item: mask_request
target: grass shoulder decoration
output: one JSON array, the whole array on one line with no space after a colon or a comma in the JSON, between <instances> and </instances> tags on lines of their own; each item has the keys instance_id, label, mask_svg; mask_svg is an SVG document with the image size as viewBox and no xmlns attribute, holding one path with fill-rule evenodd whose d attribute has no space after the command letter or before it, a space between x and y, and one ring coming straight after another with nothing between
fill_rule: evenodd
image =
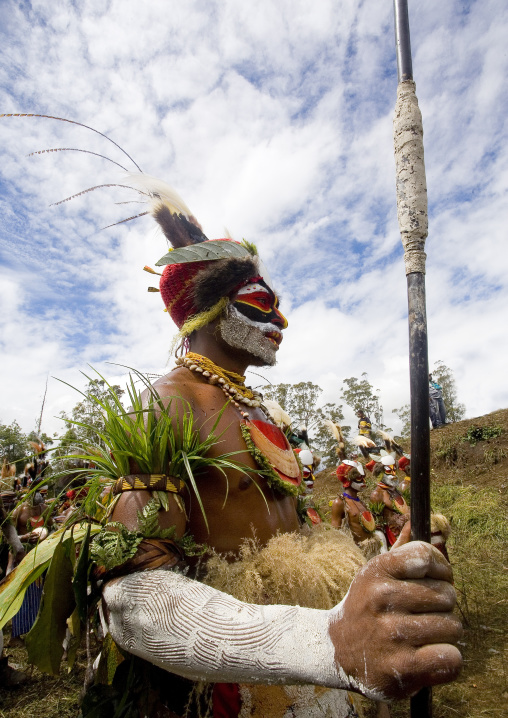
<instances>
[{"instance_id":1,"label":"grass shoulder decoration","mask_svg":"<svg viewBox=\"0 0 508 718\"><path fill-rule=\"evenodd\" d=\"M194 496L209 526L195 479L213 467L227 478L226 469L247 469L232 459L239 452L229 452L213 458L208 455L211 447L221 441L222 433L215 433L226 405L210 420L211 428L206 438L201 439L189 403L178 397L162 398L146 377L132 369L127 389L131 408L125 409L116 390L97 372L107 389L104 399L80 392L100 409L103 416L103 427L74 420L70 422L87 430L87 435L93 435L93 442L76 442L73 453L62 459L89 461L89 468L56 473L49 481L56 482L63 474L82 477L85 483L78 491L81 500L62 527L36 546L0 585L0 628L19 610L28 586L46 571L41 607L36 621L27 637L28 660L42 671L55 675L59 673L63 651L62 642L68 627L71 634L67 660L71 668L84 624L88 626L98 620L96 608L100 595L96 585L97 575L101 576L132 559L143 539L172 541L182 556L199 554L202 550L189 535L175 539L175 528L161 529L158 520L159 511L168 509L168 493L154 489L150 502L138 513L138 529L130 532L123 524L109 521L118 496L114 496L112 488L118 480L136 473L166 479L174 486L182 486ZM183 509L183 501L179 493L172 493ZM141 391L136 388L136 382L141 382Z\"/></svg>"}]
</instances>

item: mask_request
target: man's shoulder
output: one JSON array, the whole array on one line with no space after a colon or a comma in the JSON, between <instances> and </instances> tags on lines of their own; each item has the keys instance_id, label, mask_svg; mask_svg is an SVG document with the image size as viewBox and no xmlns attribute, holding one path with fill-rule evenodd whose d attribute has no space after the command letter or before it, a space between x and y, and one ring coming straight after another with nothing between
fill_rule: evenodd
<instances>
[{"instance_id":1,"label":"man's shoulder","mask_svg":"<svg viewBox=\"0 0 508 718\"><path fill-rule=\"evenodd\" d=\"M226 399L221 389L217 386L208 384L188 370L177 368L154 383L154 388L164 402L168 403L173 399L173 410L176 414L180 414L180 401L188 404L193 411L202 413L206 416L211 412L219 411L224 406Z\"/></svg>"},{"instance_id":2,"label":"man's shoulder","mask_svg":"<svg viewBox=\"0 0 508 718\"><path fill-rule=\"evenodd\" d=\"M378 486L376 486L372 492L371 495L371 501L379 501L384 499L384 496L386 492L382 487Z\"/></svg>"},{"instance_id":3,"label":"man's shoulder","mask_svg":"<svg viewBox=\"0 0 508 718\"><path fill-rule=\"evenodd\" d=\"M191 372L177 368L167 374L156 381L153 386L157 393L163 398L172 396L186 398L193 397L198 389L199 391L208 386L197 379Z\"/></svg>"}]
</instances>

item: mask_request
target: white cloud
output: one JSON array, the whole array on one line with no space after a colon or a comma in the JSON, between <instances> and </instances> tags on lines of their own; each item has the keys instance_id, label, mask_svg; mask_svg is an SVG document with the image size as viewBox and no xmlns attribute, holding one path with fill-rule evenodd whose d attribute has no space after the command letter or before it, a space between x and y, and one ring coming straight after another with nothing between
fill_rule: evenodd
<instances>
[{"instance_id":1,"label":"white cloud","mask_svg":"<svg viewBox=\"0 0 508 718\"><path fill-rule=\"evenodd\" d=\"M75 119L108 134L148 172L175 185L211 236L222 236L224 229L257 242L281 291L290 323L276 368L263 372L272 381L310 380L323 386L323 400L338 401L342 378L366 373L380 393L388 424L397 425L389 410L408 402L407 314L405 279L396 216L391 132L396 87L391 5L377 1L263 0L257 3L156 0L141 5L130 0L73 4L39 0L28 6L5 0L0 73L0 105L4 111L30 111ZM140 270L164 254L165 244L146 218L101 232L100 228L143 210L141 204L114 205L131 198L127 189L97 190L55 208L48 205L96 184L125 181L119 169L101 159L80 153L57 153L25 158L30 151L59 147L76 147L104 154L132 169L130 160L107 140L83 128L49 120L0 118L0 206L2 389L1 421L17 420L29 431L37 418L48 373L76 384L89 362L116 380L124 375L107 360L154 372L164 372L173 329L158 296L145 291L154 278ZM472 416L508 405L508 392L503 383L507 340L503 328L507 289L506 196L508 184L506 56L508 13L501 0L429 2L410 7L415 76L424 119L430 214L427 282L430 360L441 359L455 371L459 396ZM71 391L50 378L44 425L53 432L58 426L50 417L76 403Z\"/></svg>"}]
</instances>

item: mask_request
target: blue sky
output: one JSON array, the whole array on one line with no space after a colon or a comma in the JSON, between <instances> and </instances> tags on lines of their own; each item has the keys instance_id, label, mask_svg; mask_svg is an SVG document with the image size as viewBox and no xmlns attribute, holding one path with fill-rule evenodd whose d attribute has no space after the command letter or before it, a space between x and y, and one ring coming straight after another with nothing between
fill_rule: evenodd
<instances>
[{"instance_id":1,"label":"blue sky","mask_svg":"<svg viewBox=\"0 0 508 718\"><path fill-rule=\"evenodd\" d=\"M396 216L392 126L396 87L392 3L375 0L260 0L254 5L239 1L113 0L2 2L0 6L0 112L30 112L60 116L90 125L115 140L147 172L175 186L212 238L230 234L256 242L283 299L282 307L290 321L276 367L265 372L270 382L311 380L323 387L323 401L338 401L342 379L367 372L382 401L387 423L398 427L391 410L409 401L406 283ZM123 172L104 159L73 152L26 156L37 150L62 147L80 148L105 155L134 170L128 159L107 140L81 127L45 119L0 118L0 338L2 355L0 421L17 420L28 431L36 424L47 375L83 386L79 372L91 364L115 381L122 381L121 370L106 362L126 364L148 372L163 373L173 366L168 354L174 329L157 296L146 292L153 279L141 270L164 254L166 244L147 217L102 232L100 228L143 210L140 204L114 204L135 199L127 189L99 190L53 208L51 204L98 183L127 183ZM508 262L506 245L508 166L508 117L507 66L508 9L502 0L410 1L413 65L423 119L430 217L427 245L427 288L430 364L442 359L455 373L459 397L471 417L508 406L508 388L504 380L507 350L506 321ZM50 378L43 428L58 431L55 415L72 407L79 397Z\"/></svg>"}]
</instances>

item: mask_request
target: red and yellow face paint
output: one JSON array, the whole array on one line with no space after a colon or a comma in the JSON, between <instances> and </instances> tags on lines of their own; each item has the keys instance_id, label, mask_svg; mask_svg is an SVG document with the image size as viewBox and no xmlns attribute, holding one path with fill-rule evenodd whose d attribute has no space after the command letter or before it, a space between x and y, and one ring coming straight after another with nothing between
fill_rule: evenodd
<instances>
[{"instance_id":1,"label":"red and yellow face paint","mask_svg":"<svg viewBox=\"0 0 508 718\"><path fill-rule=\"evenodd\" d=\"M255 279L239 289L232 299L233 306L254 326L260 328L265 336L278 346L282 340L282 330L288 326L288 322L278 307L279 299L260 277ZM266 331L267 325L273 325L273 330Z\"/></svg>"}]
</instances>

